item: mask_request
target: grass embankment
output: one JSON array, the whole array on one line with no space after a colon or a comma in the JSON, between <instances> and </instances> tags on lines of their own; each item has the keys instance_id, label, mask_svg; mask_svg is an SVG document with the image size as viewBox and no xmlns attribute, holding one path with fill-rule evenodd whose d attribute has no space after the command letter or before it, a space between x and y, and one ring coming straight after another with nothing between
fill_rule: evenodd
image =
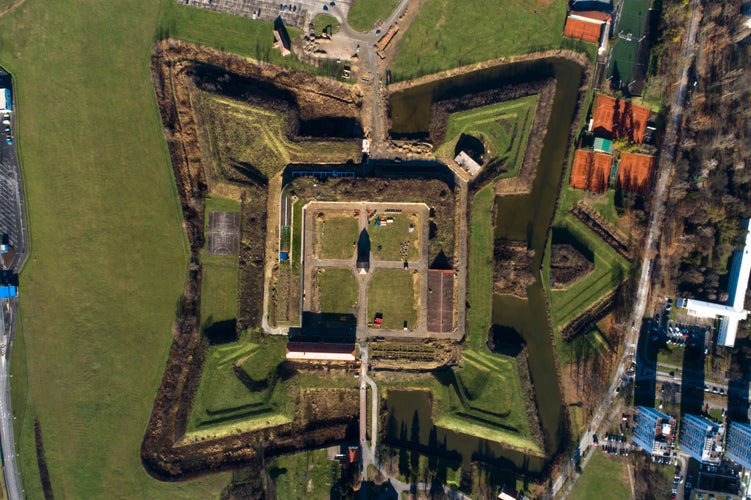
<instances>
[{"instance_id":1,"label":"grass embankment","mask_svg":"<svg viewBox=\"0 0 751 500\"><path fill-rule=\"evenodd\" d=\"M326 268L320 270L317 276L320 296L321 312L325 314L353 314L358 298L358 286L352 271L348 269Z\"/></svg>"},{"instance_id":2,"label":"grass embankment","mask_svg":"<svg viewBox=\"0 0 751 500\"><path fill-rule=\"evenodd\" d=\"M436 149L435 156L446 159L453 159L456 146L462 133L481 139L485 147L485 159L490 163L501 161L509 162L503 177L512 177L516 175L522 163L535 113L539 95L533 95L518 99L480 107L450 115L446 127L446 138L444 143Z\"/></svg>"},{"instance_id":3,"label":"grass embankment","mask_svg":"<svg viewBox=\"0 0 751 500\"><path fill-rule=\"evenodd\" d=\"M626 260L616 252L603 240L571 215L567 213L555 221L555 227L565 228L570 236L576 239L579 245L585 246L594 256L594 270L577 281L566 290L551 290L551 311L554 328L558 331L581 313L611 292L627 277Z\"/></svg>"},{"instance_id":4,"label":"grass embankment","mask_svg":"<svg viewBox=\"0 0 751 500\"><path fill-rule=\"evenodd\" d=\"M396 7L399 0L353 0L350 9L348 13L347 22L355 31L366 32L373 28L376 22L380 20L386 20Z\"/></svg>"},{"instance_id":5,"label":"grass embankment","mask_svg":"<svg viewBox=\"0 0 751 500\"><path fill-rule=\"evenodd\" d=\"M334 34L339 30L340 24L338 20L334 16L327 14L317 14L313 20L314 30L317 35L321 35L325 32L330 36Z\"/></svg>"},{"instance_id":6,"label":"grass embankment","mask_svg":"<svg viewBox=\"0 0 751 500\"><path fill-rule=\"evenodd\" d=\"M73 498L112 498L126 494L146 498L215 497L230 479L227 472L178 483L161 483L145 473L138 452L165 365L177 303L185 283L188 256L174 181L150 74L150 55L155 39L169 35L244 55L302 68L302 64L271 49L271 24L179 5L172 0L137 0L115 3L28 0L0 20L0 64L14 75L17 109L17 137L30 225L32 253L20 279L22 292L20 325L11 362L16 438L26 497L43 498L35 455L33 423L37 417L42 425L47 463L55 496ZM71 249L61 259L60 248Z\"/></svg>"},{"instance_id":7,"label":"grass embankment","mask_svg":"<svg viewBox=\"0 0 751 500\"><path fill-rule=\"evenodd\" d=\"M432 0L424 4L400 41L392 67L396 79L403 80L476 62L500 57L524 54L540 50L560 47L566 10L566 2L530 2L522 0L514 0L491 4L483 0L466 0L459 5L449 0Z\"/></svg>"},{"instance_id":8,"label":"grass embankment","mask_svg":"<svg viewBox=\"0 0 751 500\"><path fill-rule=\"evenodd\" d=\"M595 450L594 455L589 461L586 469L575 485L571 493L570 498L586 500L596 500L604 497L613 498L632 498L629 482L626 461L609 457L599 450Z\"/></svg>"},{"instance_id":9,"label":"grass embankment","mask_svg":"<svg viewBox=\"0 0 751 500\"><path fill-rule=\"evenodd\" d=\"M373 224L368 228L372 254L377 260L395 261L403 260L414 261L420 257L420 224L419 217L412 218L404 214L393 215L393 223L383 223L379 226ZM403 245L406 250L401 250ZM412 225L412 232L409 231Z\"/></svg>"},{"instance_id":10,"label":"grass embankment","mask_svg":"<svg viewBox=\"0 0 751 500\"><path fill-rule=\"evenodd\" d=\"M283 113L250 105L204 92L202 96L203 107L206 113L207 125L212 134L213 142L222 170L238 165L250 166L268 179L290 163L344 163L349 160L357 161L359 157L359 145L354 141L312 141L292 142L286 136L286 117Z\"/></svg>"},{"instance_id":11,"label":"grass embankment","mask_svg":"<svg viewBox=\"0 0 751 500\"><path fill-rule=\"evenodd\" d=\"M414 329L417 325L417 313L415 296L417 288L413 272L399 269L380 269L374 274L370 282L368 292L368 321L372 321L376 313L383 313L383 328L390 329L402 329L406 321L407 328Z\"/></svg>"},{"instance_id":12,"label":"grass embankment","mask_svg":"<svg viewBox=\"0 0 751 500\"><path fill-rule=\"evenodd\" d=\"M317 235L320 242L320 253L319 257L325 259L347 259L352 257L355 251L359 235L358 230L359 227L357 218L350 216L326 214L324 220L315 222L316 224Z\"/></svg>"},{"instance_id":13,"label":"grass embankment","mask_svg":"<svg viewBox=\"0 0 751 500\"><path fill-rule=\"evenodd\" d=\"M286 338L268 336L257 339L242 338L240 341L211 347L206 362L194 403L188 429L190 439L197 432L201 435L212 435L225 434L236 429L248 430L265 427L291 421L294 409L294 392L291 382L277 379L276 369L285 359ZM236 366L249 378L244 381L232 370Z\"/></svg>"}]
</instances>

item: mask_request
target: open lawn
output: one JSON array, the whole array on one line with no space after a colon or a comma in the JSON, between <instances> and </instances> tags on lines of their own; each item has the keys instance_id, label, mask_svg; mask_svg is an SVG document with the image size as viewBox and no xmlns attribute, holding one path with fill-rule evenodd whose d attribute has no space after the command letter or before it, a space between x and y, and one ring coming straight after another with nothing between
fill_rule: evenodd
<instances>
[{"instance_id":1,"label":"open lawn","mask_svg":"<svg viewBox=\"0 0 751 500\"><path fill-rule=\"evenodd\" d=\"M331 495L331 488L337 481L341 467L338 461L327 459L327 449L317 449L275 458L269 466L269 473L274 482L277 498L284 499L329 499Z\"/></svg>"},{"instance_id":2,"label":"open lawn","mask_svg":"<svg viewBox=\"0 0 751 500\"><path fill-rule=\"evenodd\" d=\"M381 223L380 227L372 223L368 229L371 246L371 251L374 257L379 260L396 261L404 260L413 261L420 257L420 242L421 224L419 216L412 217L406 214L393 215L394 223Z\"/></svg>"},{"instance_id":3,"label":"open lawn","mask_svg":"<svg viewBox=\"0 0 751 500\"><path fill-rule=\"evenodd\" d=\"M238 302L238 258L234 256L222 256L203 253L201 258L202 264L201 303L201 317L204 329L210 329L211 325L232 323L231 328L234 334L234 324L237 316Z\"/></svg>"},{"instance_id":4,"label":"open lawn","mask_svg":"<svg viewBox=\"0 0 751 500\"><path fill-rule=\"evenodd\" d=\"M325 214L325 218L321 220L316 219L316 229L318 238L320 243L319 250L319 258L330 259L345 259L352 258L356 250L356 247L359 236L358 229L358 219L350 215L345 215Z\"/></svg>"},{"instance_id":5,"label":"open lawn","mask_svg":"<svg viewBox=\"0 0 751 500\"><path fill-rule=\"evenodd\" d=\"M340 24L338 20L334 16L327 14L317 14L313 19L314 30L316 34L320 35L324 33L324 31L330 35L334 34L339 30Z\"/></svg>"},{"instance_id":6,"label":"open lawn","mask_svg":"<svg viewBox=\"0 0 751 500\"><path fill-rule=\"evenodd\" d=\"M353 313L357 303L358 295L358 286L352 271L347 269L328 268L320 269L317 276L319 288L321 307L321 313L338 314L348 314Z\"/></svg>"},{"instance_id":7,"label":"open lawn","mask_svg":"<svg viewBox=\"0 0 751 500\"><path fill-rule=\"evenodd\" d=\"M396 79L403 80L493 58L523 54L560 46L567 2L558 1L548 2L517 0L490 3L484 0L466 0L459 5L450 0L429 0L424 4L399 43L392 69Z\"/></svg>"},{"instance_id":8,"label":"open lawn","mask_svg":"<svg viewBox=\"0 0 751 500\"><path fill-rule=\"evenodd\" d=\"M372 29L377 21L382 20L386 20L398 4L398 0L353 0L348 14L347 21L351 27L357 31L366 32Z\"/></svg>"},{"instance_id":9,"label":"open lawn","mask_svg":"<svg viewBox=\"0 0 751 500\"><path fill-rule=\"evenodd\" d=\"M570 498L585 500L598 500L603 498L624 499L632 497L625 460L608 457L600 450L595 450L583 474L578 480L571 492Z\"/></svg>"},{"instance_id":10,"label":"open lawn","mask_svg":"<svg viewBox=\"0 0 751 500\"><path fill-rule=\"evenodd\" d=\"M178 483L159 482L145 472L138 452L165 366L177 304L184 288L188 257L176 189L150 75L150 55L155 40L168 35L287 65L302 66L293 58L284 58L272 49L271 24L179 5L173 0L134 0L126 2L99 2L27 0L0 20L0 64L15 77L17 137L31 233L31 255L21 276L20 328L14 344L11 363L17 444L26 498L42 498L34 444L33 421L37 417L42 425L47 464L54 493L58 498L112 498L126 495L144 498L215 498L231 478L227 472ZM60 249L72 246L76 249L60 259Z\"/></svg>"},{"instance_id":11,"label":"open lawn","mask_svg":"<svg viewBox=\"0 0 751 500\"><path fill-rule=\"evenodd\" d=\"M232 178L231 170L254 170L263 177L270 178L290 163L343 163L349 160L359 161L360 147L356 141L314 141L292 142L286 135L286 117L283 113L266 109L204 92L202 96L203 109L211 137L212 149L217 157L219 172L226 177Z\"/></svg>"},{"instance_id":12,"label":"open lawn","mask_svg":"<svg viewBox=\"0 0 751 500\"><path fill-rule=\"evenodd\" d=\"M511 101L503 102L452 114L448 118L445 141L436 151L435 156L452 160L455 156L455 148L462 133L481 139L485 147L485 159L491 163L506 161L506 172L503 177L510 177L517 174L523 160L539 95L533 95Z\"/></svg>"},{"instance_id":13,"label":"open lawn","mask_svg":"<svg viewBox=\"0 0 751 500\"><path fill-rule=\"evenodd\" d=\"M417 315L415 296L416 290L414 275L411 271L396 269L383 269L375 272L369 284L368 297L368 322L372 321L376 313L383 313L383 328L390 329L402 329L405 322L408 328L412 329L416 327Z\"/></svg>"}]
</instances>

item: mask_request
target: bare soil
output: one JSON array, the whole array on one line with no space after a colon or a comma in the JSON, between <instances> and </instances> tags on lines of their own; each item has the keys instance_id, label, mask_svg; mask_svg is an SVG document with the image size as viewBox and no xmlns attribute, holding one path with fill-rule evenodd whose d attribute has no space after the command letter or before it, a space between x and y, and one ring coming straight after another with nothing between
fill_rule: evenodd
<instances>
[{"instance_id":1,"label":"bare soil","mask_svg":"<svg viewBox=\"0 0 751 500\"><path fill-rule=\"evenodd\" d=\"M615 250L630 261L633 257L633 253L630 242L611 224L594 210L584 203L577 203L571 210L572 214L591 229Z\"/></svg>"},{"instance_id":2,"label":"bare soil","mask_svg":"<svg viewBox=\"0 0 751 500\"><path fill-rule=\"evenodd\" d=\"M572 246L568 244L553 244L551 252L551 287L554 289L561 289L566 287L571 283L586 275L594 269L594 264Z\"/></svg>"},{"instance_id":3,"label":"bare soil","mask_svg":"<svg viewBox=\"0 0 751 500\"><path fill-rule=\"evenodd\" d=\"M521 298L527 298L527 287L535 283L535 276L531 271L535 251L528 248L526 241L512 241L498 238L494 243L493 294L511 294Z\"/></svg>"},{"instance_id":4,"label":"bare soil","mask_svg":"<svg viewBox=\"0 0 751 500\"><path fill-rule=\"evenodd\" d=\"M458 365L461 358L461 346L457 342L445 340L438 340L416 341L412 339L390 339L373 341L369 344L372 369L379 370L414 371L419 372L432 371L440 368Z\"/></svg>"}]
</instances>

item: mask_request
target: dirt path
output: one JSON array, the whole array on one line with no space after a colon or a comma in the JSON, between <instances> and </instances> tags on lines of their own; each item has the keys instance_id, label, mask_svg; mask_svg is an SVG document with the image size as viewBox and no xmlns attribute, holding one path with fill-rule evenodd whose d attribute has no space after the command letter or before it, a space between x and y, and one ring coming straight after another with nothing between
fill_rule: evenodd
<instances>
[{"instance_id":1,"label":"dirt path","mask_svg":"<svg viewBox=\"0 0 751 500\"><path fill-rule=\"evenodd\" d=\"M282 175L280 173L269 179L268 190L267 212L266 259L264 273L264 287L262 321L262 328L267 333L277 335L286 335L288 332L288 328L279 328L271 327L268 321L268 314L270 303L270 293L273 276L273 269L277 264L277 260L279 253L280 225L280 204L282 184Z\"/></svg>"}]
</instances>

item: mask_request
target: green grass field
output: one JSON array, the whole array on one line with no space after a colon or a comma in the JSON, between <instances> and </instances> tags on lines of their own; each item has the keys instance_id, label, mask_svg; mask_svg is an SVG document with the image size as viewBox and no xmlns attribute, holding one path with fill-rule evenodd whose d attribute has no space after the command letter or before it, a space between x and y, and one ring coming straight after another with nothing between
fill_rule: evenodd
<instances>
[{"instance_id":1,"label":"green grass field","mask_svg":"<svg viewBox=\"0 0 751 500\"><path fill-rule=\"evenodd\" d=\"M631 498L631 490L629 485L628 474L625 461L609 457L599 450L595 450L583 474L578 480L571 492L570 498L585 500L593 500L605 498L622 499Z\"/></svg>"},{"instance_id":2,"label":"green grass field","mask_svg":"<svg viewBox=\"0 0 751 500\"><path fill-rule=\"evenodd\" d=\"M347 22L355 31L366 32L373 28L374 24L380 20L386 20L398 4L398 0L353 0L350 9L348 13Z\"/></svg>"},{"instance_id":3,"label":"green grass field","mask_svg":"<svg viewBox=\"0 0 751 500\"><path fill-rule=\"evenodd\" d=\"M31 256L21 276L20 328L14 343L11 365L17 443L26 498L43 498L35 454L33 422L37 417L42 425L47 463L55 496L63 498L111 498L125 495L144 498L204 498L216 496L231 478L227 472L178 483L161 483L145 473L138 452L166 362L177 303L184 288L188 254L170 161L150 75L150 56L155 40L167 35L282 64L303 67L292 58L284 58L272 49L271 24L178 5L172 0L136 0L118 3L28 0L0 20L0 64L15 76L16 130L31 233ZM60 260L60 249L74 244L75 250Z\"/></svg>"},{"instance_id":4,"label":"green grass field","mask_svg":"<svg viewBox=\"0 0 751 500\"><path fill-rule=\"evenodd\" d=\"M446 159L453 159L455 148L461 134L468 134L481 140L485 147L485 159L491 163L498 161L507 161L507 171L502 177L511 177L517 174L523 159L536 109L539 95L533 95L511 101L503 102L453 114L449 116L446 129L446 141L436 149L435 156Z\"/></svg>"},{"instance_id":5,"label":"green grass field","mask_svg":"<svg viewBox=\"0 0 751 500\"><path fill-rule=\"evenodd\" d=\"M335 17L328 14L317 14L313 19L314 30L316 34L321 35L325 31L330 35L334 34L339 30L340 24L338 20Z\"/></svg>"},{"instance_id":6,"label":"green grass field","mask_svg":"<svg viewBox=\"0 0 751 500\"><path fill-rule=\"evenodd\" d=\"M223 256L204 253L201 258L202 264L201 303L201 318L205 329L216 323L236 320L238 305L238 258L234 256Z\"/></svg>"},{"instance_id":7,"label":"green grass field","mask_svg":"<svg viewBox=\"0 0 751 500\"><path fill-rule=\"evenodd\" d=\"M420 256L420 228L421 224L419 216L413 219L405 214L394 215L394 222L390 224L382 224L378 226L371 224L368 229L371 243L371 251L374 257L379 260L396 261L407 259L409 261L417 260ZM402 243L406 243L407 251L403 252L401 248ZM410 233L410 226L414 227Z\"/></svg>"},{"instance_id":8,"label":"green grass field","mask_svg":"<svg viewBox=\"0 0 751 500\"><path fill-rule=\"evenodd\" d=\"M499 57L517 55L560 46L566 10L566 2L555 1L546 6L544 2L517 0L492 3L482 0L468 0L459 5L449 0L430 0L423 6L399 43L396 57L391 68L396 79L403 80L460 66Z\"/></svg>"},{"instance_id":9,"label":"green grass field","mask_svg":"<svg viewBox=\"0 0 751 500\"><path fill-rule=\"evenodd\" d=\"M286 136L286 117L283 113L265 109L207 93L202 93L202 101L208 127L211 133L212 147L218 157L220 172L225 172L234 165L249 165L267 178L271 177L290 163L307 163L312 162L343 163L349 160L358 161L360 156L360 146L354 141L316 141L292 142Z\"/></svg>"},{"instance_id":10,"label":"green grass field","mask_svg":"<svg viewBox=\"0 0 751 500\"><path fill-rule=\"evenodd\" d=\"M492 211L494 196L492 184L476 193L473 203L470 225L469 260L469 278L467 294L471 306L467 312L467 329L469 345L473 350L480 352L486 348L485 344L492 317L493 277L493 245L494 233L492 215Z\"/></svg>"},{"instance_id":11,"label":"green grass field","mask_svg":"<svg viewBox=\"0 0 751 500\"><path fill-rule=\"evenodd\" d=\"M319 270L318 277L318 281L321 300L321 313L346 314L353 313L358 299L358 286L352 271L347 269L327 268Z\"/></svg>"},{"instance_id":12,"label":"green grass field","mask_svg":"<svg viewBox=\"0 0 751 500\"><path fill-rule=\"evenodd\" d=\"M372 321L376 313L383 313L383 328L390 329L402 329L406 320L408 328L412 329L416 327L417 317L415 294L415 286L412 272L398 269L383 269L377 271L370 281L368 293L368 321Z\"/></svg>"},{"instance_id":13,"label":"green grass field","mask_svg":"<svg viewBox=\"0 0 751 500\"><path fill-rule=\"evenodd\" d=\"M350 258L354 255L359 236L358 227L358 219L352 216L326 215L325 220L321 222L316 222L317 235L320 242L320 258L329 259L345 259Z\"/></svg>"}]
</instances>

